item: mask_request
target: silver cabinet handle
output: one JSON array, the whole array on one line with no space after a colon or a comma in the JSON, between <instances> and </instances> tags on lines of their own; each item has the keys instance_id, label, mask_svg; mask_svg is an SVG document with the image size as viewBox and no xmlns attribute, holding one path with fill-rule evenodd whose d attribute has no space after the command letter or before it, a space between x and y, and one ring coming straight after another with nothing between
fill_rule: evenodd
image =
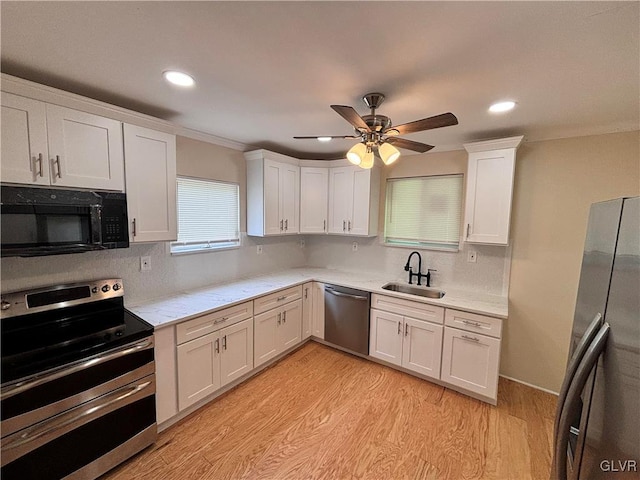
<instances>
[{"instance_id":1,"label":"silver cabinet handle","mask_svg":"<svg viewBox=\"0 0 640 480\"><path fill-rule=\"evenodd\" d=\"M352 228L351 227L351 220L349 220L348 223L348 231L350 232Z\"/></svg>"},{"instance_id":2,"label":"silver cabinet handle","mask_svg":"<svg viewBox=\"0 0 640 480\"><path fill-rule=\"evenodd\" d=\"M285 219L284 224L284 230L287 231L288 229L288 219Z\"/></svg>"},{"instance_id":3,"label":"silver cabinet handle","mask_svg":"<svg viewBox=\"0 0 640 480\"><path fill-rule=\"evenodd\" d=\"M38 374L32 376L15 383L3 387L0 396L2 400L23 392L35 387L94 366L100 364L140 351L154 348L154 344L153 337L132 343L113 350L81 361L72 365L66 365L50 372L49 374L42 376Z\"/></svg>"},{"instance_id":4,"label":"silver cabinet handle","mask_svg":"<svg viewBox=\"0 0 640 480\"><path fill-rule=\"evenodd\" d=\"M281 296L277 297L277 301L281 301L287 298L286 295Z\"/></svg>"},{"instance_id":5,"label":"silver cabinet handle","mask_svg":"<svg viewBox=\"0 0 640 480\"><path fill-rule=\"evenodd\" d=\"M282 319L282 314L280 313L278 313L278 317L277 324L280 325L281 325L282 322L281 317Z\"/></svg>"},{"instance_id":6,"label":"silver cabinet handle","mask_svg":"<svg viewBox=\"0 0 640 480\"><path fill-rule=\"evenodd\" d=\"M223 350L227 350L227 337L226 335L222 337L222 346Z\"/></svg>"},{"instance_id":7,"label":"silver cabinet handle","mask_svg":"<svg viewBox=\"0 0 640 480\"><path fill-rule=\"evenodd\" d=\"M590 324L577 345L567 367L565 377L558 396L555 422L554 427L557 432L559 426L560 417L571 383L582 360L588 348L592 343L602 324L602 317L600 313L597 313Z\"/></svg>"},{"instance_id":8,"label":"silver cabinet handle","mask_svg":"<svg viewBox=\"0 0 640 480\"><path fill-rule=\"evenodd\" d=\"M605 322L599 329L595 337L588 347L580 363L572 380L566 396L566 400L563 405L559 423L554 435L555 469L555 478L562 480L567 479L567 448L569 443L571 422L581 412L580 400L582 392L591 373L596 366L599 358L605 348L610 328L608 323ZM580 432L582 436L586 432Z\"/></svg>"},{"instance_id":9,"label":"silver cabinet handle","mask_svg":"<svg viewBox=\"0 0 640 480\"><path fill-rule=\"evenodd\" d=\"M346 221L343 220L343 232L347 231L346 230Z\"/></svg>"},{"instance_id":10,"label":"silver cabinet handle","mask_svg":"<svg viewBox=\"0 0 640 480\"><path fill-rule=\"evenodd\" d=\"M405 337L408 336L408 330L409 326L408 323L405 323Z\"/></svg>"},{"instance_id":11,"label":"silver cabinet handle","mask_svg":"<svg viewBox=\"0 0 640 480\"><path fill-rule=\"evenodd\" d=\"M220 319L214 320L214 325L222 323L228 320L229 317L223 317Z\"/></svg>"},{"instance_id":12,"label":"silver cabinet handle","mask_svg":"<svg viewBox=\"0 0 640 480\"><path fill-rule=\"evenodd\" d=\"M398 324L398 332L396 332L400 335L402 332L402 322L399 321Z\"/></svg>"},{"instance_id":13,"label":"silver cabinet handle","mask_svg":"<svg viewBox=\"0 0 640 480\"><path fill-rule=\"evenodd\" d=\"M286 323L286 309L282 314L282 322L285 323Z\"/></svg>"},{"instance_id":14,"label":"silver cabinet handle","mask_svg":"<svg viewBox=\"0 0 640 480\"><path fill-rule=\"evenodd\" d=\"M327 231L326 230L326 220L327 219L323 220L323 232Z\"/></svg>"},{"instance_id":15,"label":"silver cabinet handle","mask_svg":"<svg viewBox=\"0 0 640 480\"><path fill-rule=\"evenodd\" d=\"M60 160L60 156L58 155L56 155L56 159L55 162L57 166L57 177L60 178L62 177L61 174Z\"/></svg>"},{"instance_id":16,"label":"silver cabinet handle","mask_svg":"<svg viewBox=\"0 0 640 480\"><path fill-rule=\"evenodd\" d=\"M304 298L307 299L308 297L308 287L304 289Z\"/></svg>"},{"instance_id":17,"label":"silver cabinet handle","mask_svg":"<svg viewBox=\"0 0 640 480\"><path fill-rule=\"evenodd\" d=\"M466 234L466 238L469 238L470 232L470 224L467 224Z\"/></svg>"},{"instance_id":18,"label":"silver cabinet handle","mask_svg":"<svg viewBox=\"0 0 640 480\"><path fill-rule=\"evenodd\" d=\"M368 300L368 297L348 294L343 293L339 292L327 287L325 287L325 292L340 297L346 297L351 298L357 300Z\"/></svg>"},{"instance_id":19,"label":"silver cabinet handle","mask_svg":"<svg viewBox=\"0 0 640 480\"><path fill-rule=\"evenodd\" d=\"M37 160L39 164L39 171L38 175L41 177L43 177L43 155L41 152L38 156L38 160Z\"/></svg>"},{"instance_id":20,"label":"silver cabinet handle","mask_svg":"<svg viewBox=\"0 0 640 480\"><path fill-rule=\"evenodd\" d=\"M468 325L476 327L481 327L481 323L467 320L462 320L462 324L463 323L466 325Z\"/></svg>"},{"instance_id":21,"label":"silver cabinet handle","mask_svg":"<svg viewBox=\"0 0 640 480\"><path fill-rule=\"evenodd\" d=\"M136 234L136 220L135 217L132 221L133 230L132 233L135 238Z\"/></svg>"},{"instance_id":22,"label":"silver cabinet handle","mask_svg":"<svg viewBox=\"0 0 640 480\"><path fill-rule=\"evenodd\" d=\"M283 220L280 220L280 231L283 231Z\"/></svg>"},{"instance_id":23,"label":"silver cabinet handle","mask_svg":"<svg viewBox=\"0 0 640 480\"><path fill-rule=\"evenodd\" d=\"M477 343L481 342L479 341L481 340L476 337L472 337L465 335L461 335L461 337L467 340L472 341Z\"/></svg>"},{"instance_id":24,"label":"silver cabinet handle","mask_svg":"<svg viewBox=\"0 0 640 480\"><path fill-rule=\"evenodd\" d=\"M216 353L220 353L220 344L219 339L216 339L214 345L215 354Z\"/></svg>"}]
</instances>

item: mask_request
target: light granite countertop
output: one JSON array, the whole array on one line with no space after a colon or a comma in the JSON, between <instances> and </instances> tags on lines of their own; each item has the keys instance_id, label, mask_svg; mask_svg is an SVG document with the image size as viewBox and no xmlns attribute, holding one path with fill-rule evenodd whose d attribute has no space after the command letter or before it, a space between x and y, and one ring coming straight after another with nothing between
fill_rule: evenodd
<instances>
[{"instance_id":1,"label":"light granite countertop","mask_svg":"<svg viewBox=\"0 0 640 480\"><path fill-rule=\"evenodd\" d=\"M157 328L164 327L243 302L252 300L259 297L282 289L312 281L339 285L435 305L506 319L508 315L508 301L506 297L479 292L445 289L446 293L442 299L434 299L384 290L380 288L391 280L387 277L318 268L296 268L271 274L177 293L172 296L127 306L129 310Z\"/></svg>"}]
</instances>

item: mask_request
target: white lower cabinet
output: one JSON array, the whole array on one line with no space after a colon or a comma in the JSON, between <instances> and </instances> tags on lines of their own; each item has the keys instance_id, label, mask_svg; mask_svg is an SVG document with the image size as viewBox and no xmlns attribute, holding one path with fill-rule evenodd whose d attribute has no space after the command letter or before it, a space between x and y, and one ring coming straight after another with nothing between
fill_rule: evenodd
<instances>
[{"instance_id":1,"label":"white lower cabinet","mask_svg":"<svg viewBox=\"0 0 640 480\"><path fill-rule=\"evenodd\" d=\"M313 336L319 338L324 338L324 284L316 282L308 282L303 285L302 306L302 340Z\"/></svg>"},{"instance_id":2,"label":"white lower cabinet","mask_svg":"<svg viewBox=\"0 0 640 480\"><path fill-rule=\"evenodd\" d=\"M313 282L308 282L303 284L302 307L302 340L308 338L312 335L313 325L313 287Z\"/></svg>"},{"instance_id":3,"label":"white lower cabinet","mask_svg":"<svg viewBox=\"0 0 640 480\"><path fill-rule=\"evenodd\" d=\"M275 357L289 348L297 344L301 341L302 329L302 300L297 300L278 307L255 316L254 320L255 324L254 358L256 367Z\"/></svg>"},{"instance_id":4,"label":"white lower cabinet","mask_svg":"<svg viewBox=\"0 0 640 480\"><path fill-rule=\"evenodd\" d=\"M374 357L436 379L440 378L443 326L428 322L387 312L372 309L370 320L370 356Z\"/></svg>"},{"instance_id":5,"label":"white lower cabinet","mask_svg":"<svg viewBox=\"0 0 640 480\"><path fill-rule=\"evenodd\" d=\"M177 346L178 382L178 404L180 411L206 397L210 394L253 369L253 319L247 319Z\"/></svg>"}]
</instances>

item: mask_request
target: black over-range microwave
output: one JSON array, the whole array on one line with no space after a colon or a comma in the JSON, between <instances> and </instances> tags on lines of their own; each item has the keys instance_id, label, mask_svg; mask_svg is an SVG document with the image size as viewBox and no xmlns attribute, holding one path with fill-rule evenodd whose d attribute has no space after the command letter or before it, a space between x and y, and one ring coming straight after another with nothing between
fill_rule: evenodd
<instances>
[{"instance_id":1,"label":"black over-range microwave","mask_svg":"<svg viewBox=\"0 0 640 480\"><path fill-rule=\"evenodd\" d=\"M127 248L129 244L126 195L122 193L38 188L10 186L0 186L1 257L20 256L24 257L72 253L115 248Z\"/></svg>"}]
</instances>

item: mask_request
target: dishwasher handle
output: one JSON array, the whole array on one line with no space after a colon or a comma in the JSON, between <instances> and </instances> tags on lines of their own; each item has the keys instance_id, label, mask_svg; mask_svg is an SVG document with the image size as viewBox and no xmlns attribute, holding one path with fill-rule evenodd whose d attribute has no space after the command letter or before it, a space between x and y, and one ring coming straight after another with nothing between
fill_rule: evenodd
<instances>
[{"instance_id":1,"label":"dishwasher handle","mask_svg":"<svg viewBox=\"0 0 640 480\"><path fill-rule=\"evenodd\" d=\"M326 292L339 297L344 297L351 298L357 300L363 300L368 301L368 297L364 296L353 295L340 292L334 290L325 286L325 292Z\"/></svg>"}]
</instances>

